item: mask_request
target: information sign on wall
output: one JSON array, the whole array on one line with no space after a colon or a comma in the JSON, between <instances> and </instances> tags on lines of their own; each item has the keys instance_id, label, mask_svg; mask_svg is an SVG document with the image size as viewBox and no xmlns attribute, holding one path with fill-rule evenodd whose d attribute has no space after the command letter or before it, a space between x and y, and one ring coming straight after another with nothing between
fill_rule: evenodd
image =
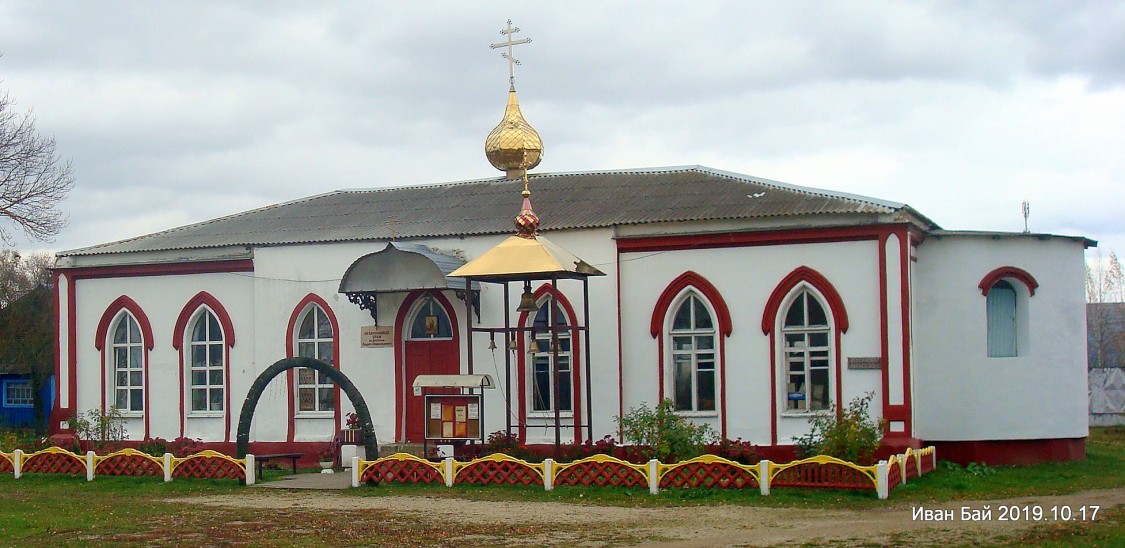
<instances>
[{"instance_id":1,"label":"information sign on wall","mask_svg":"<svg viewBox=\"0 0 1125 548\"><path fill-rule=\"evenodd\" d=\"M882 368L882 361L880 357L847 357L847 369L871 369L878 370Z\"/></svg>"},{"instance_id":2,"label":"information sign on wall","mask_svg":"<svg viewBox=\"0 0 1125 548\"><path fill-rule=\"evenodd\" d=\"M363 326L361 329L361 348L389 348L393 346L393 328L390 326Z\"/></svg>"}]
</instances>

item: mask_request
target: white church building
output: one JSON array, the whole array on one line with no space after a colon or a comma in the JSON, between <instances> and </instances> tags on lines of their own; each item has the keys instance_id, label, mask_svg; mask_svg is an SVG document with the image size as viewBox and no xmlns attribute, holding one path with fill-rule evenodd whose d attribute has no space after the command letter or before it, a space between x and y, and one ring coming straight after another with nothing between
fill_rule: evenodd
<instances>
[{"instance_id":1,"label":"white church building","mask_svg":"<svg viewBox=\"0 0 1125 548\"><path fill-rule=\"evenodd\" d=\"M521 285L475 284L447 274L486 253L512 235L524 170L536 166L541 145L497 143L495 137L532 129L501 124L490 138L489 158L509 174L500 178L407 187L336 191L139 237L60 253L56 267L59 390L52 423L57 431L74 414L115 405L123 412L131 439L190 437L229 453L234 445L241 407L255 378L277 361L294 356L318 357L346 376L364 396L379 443L421 443L429 413L412 387L419 374L487 374L496 389L482 390L479 436L509 428L529 443L580 442L618 434L615 416L671 398L679 412L727 437L758 443L766 455L785 454L809 427L808 416L873 392L872 414L886 421L885 444L895 448L935 444L942 458L999 463L1083 458L1088 426L1083 251L1095 242L1075 236L946 230L906 204L794 185L696 166L528 175L539 233L602 276L532 283L535 306L515 311ZM336 436L353 406L336 385L312 369L296 369L276 377L261 395L250 432L252 453L307 452ZM361 279L382 289L348 291L348 270L373 262ZM520 329L510 338L472 328L510 324ZM524 123L513 92L505 120ZM523 156L508 165L497 158L514 147ZM556 310L557 340L548 340L551 309ZM545 306L557 288L558 307Z\"/></svg>"}]
</instances>

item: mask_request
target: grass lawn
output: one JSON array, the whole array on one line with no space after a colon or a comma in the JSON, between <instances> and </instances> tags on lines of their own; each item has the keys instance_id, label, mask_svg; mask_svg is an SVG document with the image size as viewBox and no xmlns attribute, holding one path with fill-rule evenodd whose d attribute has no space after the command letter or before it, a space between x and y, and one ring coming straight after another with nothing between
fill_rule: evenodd
<instances>
[{"instance_id":1,"label":"grass lawn","mask_svg":"<svg viewBox=\"0 0 1125 548\"><path fill-rule=\"evenodd\" d=\"M0 544L108 545L141 543L196 544L255 544L288 545L330 543L437 543L479 535L516 535L539 532L543 526L525 525L500 530L493 524L424 522L405 520L382 510L312 512L301 508L261 510L169 503L166 499L237 493L245 489L232 480L178 480L167 484L156 478L100 477L88 483L84 477L30 474L16 481L10 474L0 474ZM1085 461L1021 467L950 468L945 466L892 491L890 501L879 501L870 493L775 489L770 497L762 497L757 490L666 490L654 498L643 489L583 488L561 487L551 492L529 487L427 486L391 485L322 494L326 497L374 497L413 495L481 500L550 501L645 507L724 504L789 507L875 509L893 505L1075 493L1083 490L1125 487L1125 427L1092 429ZM1051 546L1095 545L1112 546L1125 536L1125 508L1105 508L1093 523L1044 524L992 544L1004 546L1040 545ZM276 471L266 474L266 482L284 474Z\"/></svg>"}]
</instances>

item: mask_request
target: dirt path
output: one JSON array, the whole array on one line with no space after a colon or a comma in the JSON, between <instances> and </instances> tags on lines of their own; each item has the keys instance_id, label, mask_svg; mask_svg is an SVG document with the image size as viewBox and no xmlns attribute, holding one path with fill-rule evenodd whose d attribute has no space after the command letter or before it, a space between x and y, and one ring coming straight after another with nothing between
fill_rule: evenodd
<instances>
[{"instance_id":1,"label":"dirt path","mask_svg":"<svg viewBox=\"0 0 1125 548\"><path fill-rule=\"evenodd\" d=\"M834 510L719 506L652 508L632 508L537 502L497 502L411 496L361 497L315 491L247 491L239 494L180 499L175 502L231 507L297 510L383 510L424 522L493 524L497 526L534 523L558 525L560 530L513 538L494 539L468 538L456 539L451 544L466 541L501 541L515 545L598 545L628 543L669 546L771 546L823 541L846 545L897 544L904 541L912 545L958 541L972 543L1000 536L1012 536L1039 523L1052 521L1052 511L1078 518L1083 507L1089 516L1095 504L1105 510L1125 503L1125 488L1059 495L988 501L963 501L926 506L930 517L953 515L952 520L914 519L917 504L891 502L884 508ZM1013 521L1001 521L1001 505L1040 508L1046 514L1041 522L1023 516ZM978 511L991 508L991 519L978 521L962 520L962 508Z\"/></svg>"}]
</instances>

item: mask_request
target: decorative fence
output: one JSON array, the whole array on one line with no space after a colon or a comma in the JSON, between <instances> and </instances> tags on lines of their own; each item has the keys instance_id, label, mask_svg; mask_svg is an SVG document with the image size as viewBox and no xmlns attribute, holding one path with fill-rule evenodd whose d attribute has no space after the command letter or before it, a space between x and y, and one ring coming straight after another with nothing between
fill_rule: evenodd
<instances>
[{"instance_id":1,"label":"decorative fence","mask_svg":"<svg viewBox=\"0 0 1125 548\"><path fill-rule=\"evenodd\" d=\"M470 484L527 485L543 486L546 490L569 485L588 486L647 487L652 494L657 494L661 488L758 488L763 495L769 495L771 488L800 488L866 490L875 492L880 499L886 499L893 488L936 468L936 452L933 446L916 451L912 449L871 466L861 466L831 457L821 456L780 464L764 460L755 465L745 465L709 454L673 464L664 464L654 459L645 464L634 464L606 455L596 455L568 463L559 463L547 458L538 465L499 453L461 463L449 457L436 463L410 454L400 453L370 461L352 458L352 485L356 487L366 482L418 483Z\"/></svg>"},{"instance_id":2,"label":"decorative fence","mask_svg":"<svg viewBox=\"0 0 1125 548\"><path fill-rule=\"evenodd\" d=\"M448 458L435 463L410 454L400 453L371 461L353 458L351 470L353 487L368 482L468 484L543 486L547 491L559 486L603 486L648 488L653 495L663 488L704 488L759 489L764 496L773 488L845 489L874 491L881 500L887 498L892 489L936 468L936 452L933 446L916 451L912 449L871 466L861 466L831 457L821 456L780 464L764 460L754 465L746 465L709 454L670 465L653 460L643 464L634 464L606 455L597 455L563 464L549 459L537 464L496 453L464 463ZM0 452L0 473L13 473L16 479L30 473L86 475L87 481L93 481L96 476L144 476L161 477L167 482L177 478L236 479L255 484L255 459L253 455L238 459L210 450L180 458L168 453L158 458L129 448L101 456L92 451L80 455L55 446L31 453L16 450L11 453Z\"/></svg>"},{"instance_id":3,"label":"decorative fence","mask_svg":"<svg viewBox=\"0 0 1125 548\"><path fill-rule=\"evenodd\" d=\"M169 453L157 457L129 448L102 456L91 451L81 455L58 447L51 447L27 454L17 448L11 453L0 452L0 473L13 473L18 480L23 474L38 473L86 475L87 481L92 481L97 475L114 476L143 476L162 477L168 483L175 478L230 479L244 480L249 486L255 482L253 455L247 455L247 459L236 459L218 452L209 450L182 457L176 457Z\"/></svg>"}]
</instances>

